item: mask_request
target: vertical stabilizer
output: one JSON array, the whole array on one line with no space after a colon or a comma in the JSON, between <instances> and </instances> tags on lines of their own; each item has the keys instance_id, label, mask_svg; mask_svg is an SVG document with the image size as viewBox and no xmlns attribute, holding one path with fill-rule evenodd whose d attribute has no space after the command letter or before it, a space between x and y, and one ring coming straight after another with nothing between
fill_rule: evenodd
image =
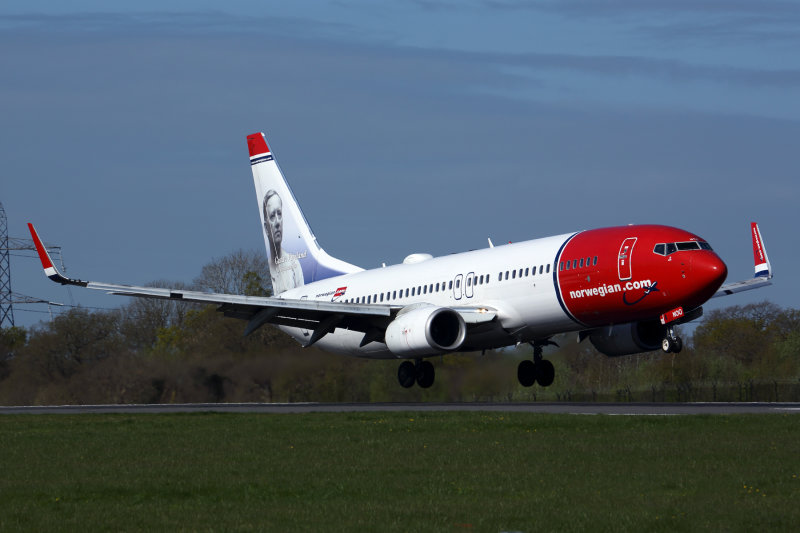
<instances>
[{"instance_id":1,"label":"vertical stabilizer","mask_svg":"<svg viewBox=\"0 0 800 533\"><path fill-rule=\"evenodd\" d=\"M320 280L362 270L358 267L329 256L318 244L266 141L263 132L247 136L251 166L253 174L262 226L269 262L271 280L274 294L279 295L287 290Z\"/></svg>"}]
</instances>

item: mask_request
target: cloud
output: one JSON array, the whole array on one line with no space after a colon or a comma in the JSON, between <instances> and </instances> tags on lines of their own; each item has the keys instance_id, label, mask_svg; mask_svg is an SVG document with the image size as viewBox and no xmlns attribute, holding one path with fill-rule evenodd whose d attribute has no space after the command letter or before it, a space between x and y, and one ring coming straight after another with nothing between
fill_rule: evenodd
<instances>
[{"instance_id":1,"label":"cloud","mask_svg":"<svg viewBox=\"0 0 800 533\"><path fill-rule=\"evenodd\" d=\"M800 22L800 3L784 1L762 1L756 2L741 0L696 1L692 0L615 0L599 2L588 0L548 0L544 1L514 0L487 0L481 3L485 8L501 11L521 11L551 13L570 19L598 20L621 24L636 32L657 40L673 42L713 42L737 45L748 42L798 43L800 36L796 30Z\"/></svg>"},{"instance_id":2,"label":"cloud","mask_svg":"<svg viewBox=\"0 0 800 533\"><path fill-rule=\"evenodd\" d=\"M366 267L401 260L409 252L428 251L438 255L485 245L487 235L502 243L590 227L635 222L664 222L696 231L722 250L745 250L744 265L751 274L746 225L751 216L761 221L768 242L791 242L790 229L778 232L798 200L793 139L800 137L798 120L758 118L748 108L722 113L711 111L704 100L691 112L666 102L650 109L579 98L551 104L536 97L537 84L573 83L560 75L565 71L612 80L629 74L653 79L674 90L671 80L709 80L754 87L748 77L720 66L710 74L684 61L662 63L627 57L456 51L378 43L336 36L336 25L311 24L298 36L296 19L272 19L272 24L243 25L243 31L208 31L212 16L183 19L180 33L140 20L92 17L86 32L81 17L59 21L60 31L46 25L2 32L0 46L15 53L0 56L5 81L0 90L0 155L5 167L0 192L14 236L24 236L24 221L36 222L45 238L63 246L71 273L85 279L138 283L160 278L191 280L209 258L263 245L243 136L264 129L318 238L329 252ZM36 288L17 291L37 295L47 283L36 269ZM530 88L529 98L508 98L502 92ZM509 66L529 71L537 78L502 71ZM776 88L795 82L791 80L771 80Z\"/></svg>"}]
</instances>

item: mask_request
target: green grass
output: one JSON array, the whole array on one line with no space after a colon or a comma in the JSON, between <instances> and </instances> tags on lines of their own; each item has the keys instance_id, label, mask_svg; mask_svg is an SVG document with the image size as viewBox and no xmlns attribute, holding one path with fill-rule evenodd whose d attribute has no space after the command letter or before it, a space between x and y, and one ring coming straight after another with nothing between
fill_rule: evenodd
<instances>
[{"instance_id":1,"label":"green grass","mask_svg":"<svg viewBox=\"0 0 800 533\"><path fill-rule=\"evenodd\" d=\"M800 423L796 415L736 416L628 417L479 413L353 413L288 415L236 414L142 415L8 415L0 417L0 530L79 530L462 531L558 531L793 530L800 521Z\"/></svg>"}]
</instances>

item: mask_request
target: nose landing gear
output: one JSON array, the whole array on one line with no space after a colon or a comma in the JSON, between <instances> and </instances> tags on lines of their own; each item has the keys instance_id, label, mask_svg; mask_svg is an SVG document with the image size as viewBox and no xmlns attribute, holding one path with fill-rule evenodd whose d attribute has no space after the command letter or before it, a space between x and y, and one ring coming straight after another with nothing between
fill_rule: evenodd
<instances>
[{"instance_id":1,"label":"nose landing gear","mask_svg":"<svg viewBox=\"0 0 800 533\"><path fill-rule=\"evenodd\" d=\"M535 382L544 387L550 386L554 380L555 370L553 365L550 361L543 359L542 354L544 345L557 345L550 340L530 342L534 349L533 360L525 360L521 361L518 367L518 379L521 385L525 387L531 387Z\"/></svg>"},{"instance_id":2,"label":"nose landing gear","mask_svg":"<svg viewBox=\"0 0 800 533\"><path fill-rule=\"evenodd\" d=\"M679 353L682 349L683 344L681 338L675 334L674 329L671 327L667 328L667 333L665 337L662 341L662 350L666 353Z\"/></svg>"}]
</instances>

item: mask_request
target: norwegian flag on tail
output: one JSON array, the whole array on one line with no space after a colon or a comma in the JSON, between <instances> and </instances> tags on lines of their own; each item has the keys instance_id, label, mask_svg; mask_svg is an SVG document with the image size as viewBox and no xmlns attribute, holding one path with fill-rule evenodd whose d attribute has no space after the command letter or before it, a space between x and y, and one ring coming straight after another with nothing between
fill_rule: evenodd
<instances>
[{"instance_id":1,"label":"norwegian flag on tail","mask_svg":"<svg viewBox=\"0 0 800 533\"><path fill-rule=\"evenodd\" d=\"M332 301L336 301L341 298L345 294L347 287L345 286L346 287L341 287L336 289L332 298Z\"/></svg>"}]
</instances>

